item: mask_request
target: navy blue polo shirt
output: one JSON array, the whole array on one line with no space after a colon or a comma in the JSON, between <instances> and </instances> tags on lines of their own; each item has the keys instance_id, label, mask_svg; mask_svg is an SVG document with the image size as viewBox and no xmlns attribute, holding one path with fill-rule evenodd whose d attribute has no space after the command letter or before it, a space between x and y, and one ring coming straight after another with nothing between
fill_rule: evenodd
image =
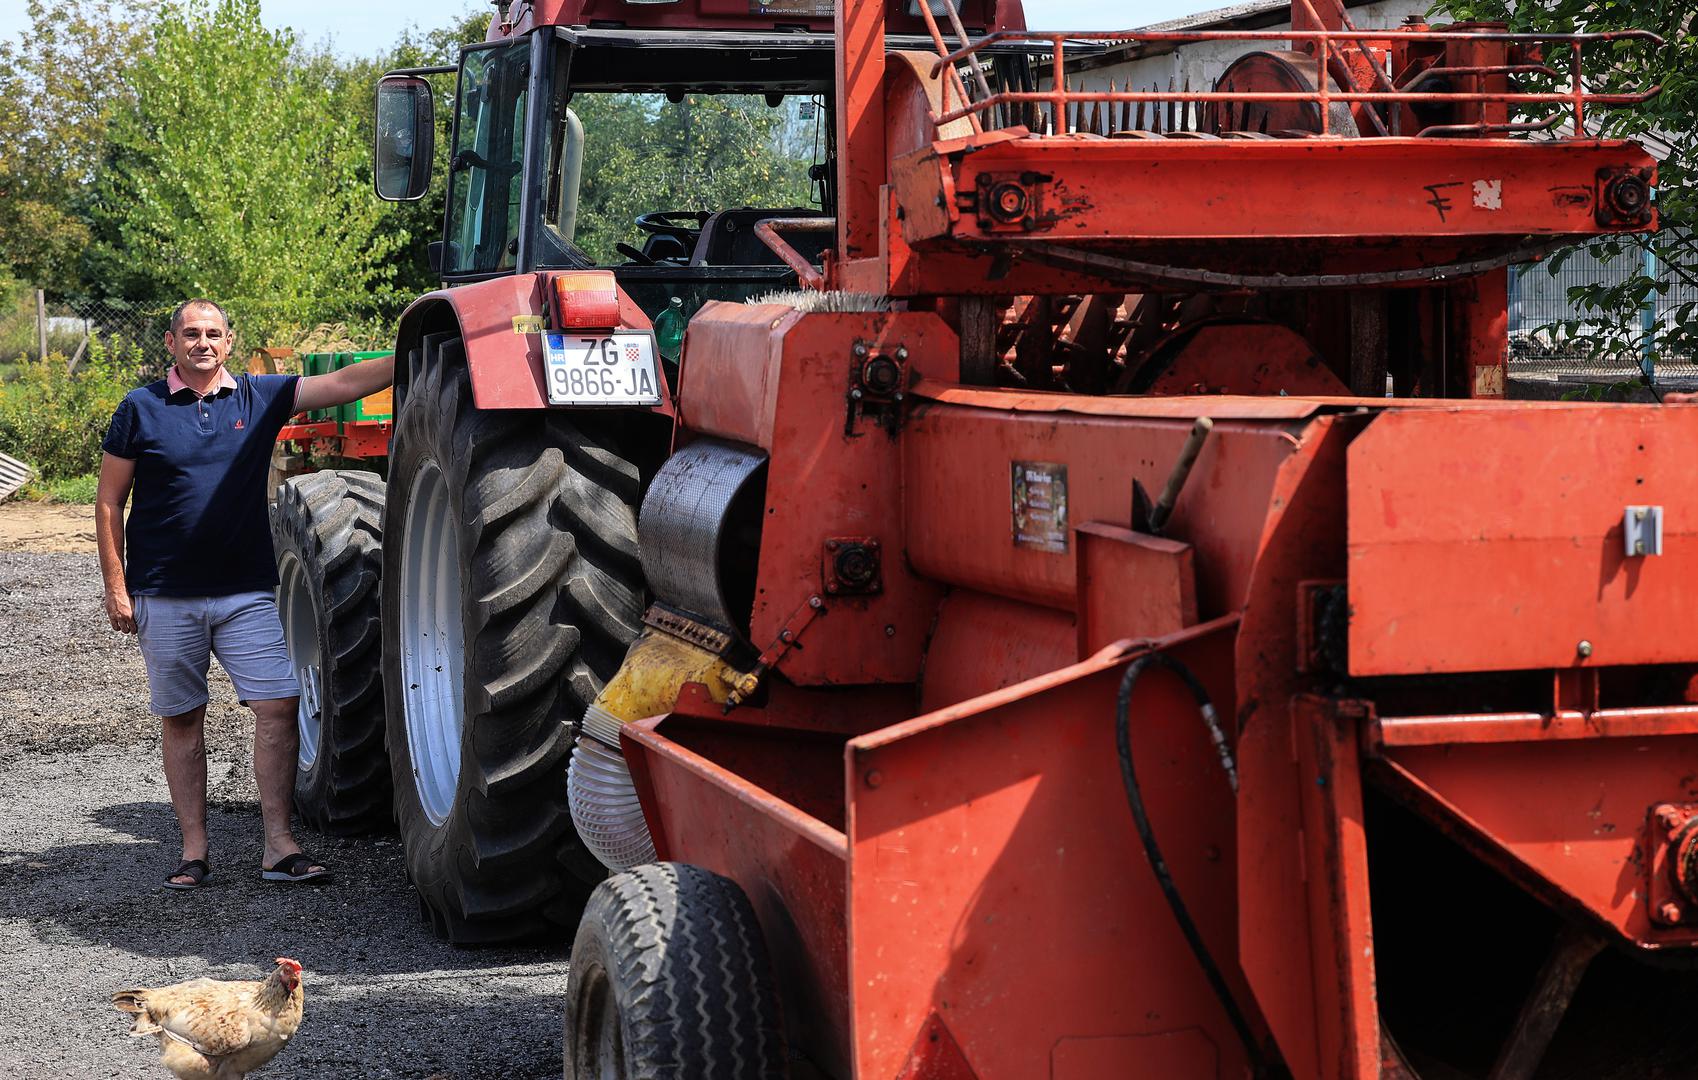
<instances>
[{"instance_id":1,"label":"navy blue polo shirt","mask_svg":"<svg viewBox=\"0 0 1698 1080\"><path fill-rule=\"evenodd\" d=\"M171 393L165 379L131 391L116 409L102 447L107 453L136 462L130 513L126 525L126 585L132 595L215 596L275 589L278 581L269 524L266 484L273 443L294 410L297 376L243 376L203 399L187 388Z\"/></svg>"}]
</instances>

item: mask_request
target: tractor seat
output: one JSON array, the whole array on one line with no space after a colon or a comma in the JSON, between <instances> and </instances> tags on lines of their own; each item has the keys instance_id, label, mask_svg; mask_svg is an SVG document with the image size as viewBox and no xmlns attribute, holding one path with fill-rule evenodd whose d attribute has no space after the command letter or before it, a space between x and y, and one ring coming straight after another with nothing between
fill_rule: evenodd
<instances>
[{"instance_id":1,"label":"tractor seat","mask_svg":"<svg viewBox=\"0 0 1698 1080\"><path fill-rule=\"evenodd\" d=\"M755 225L768 218L823 217L818 209L767 209L741 208L716 212L706 220L689 262L693 266L783 266L782 260L753 232ZM831 232L793 232L783 235L787 242L811 262L818 264L823 254L835 241Z\"/></svg>"},{"instance_id":2,"label":"tractor seat","mask_svg":"<svg viewBox=\"0 0 1698 1080\"><path fill-rule=\"evenodd\" d=\"M686 246L685 242L676 236L665 234L656 234L647 237L642 249L643 255L655 262L669 262L677 264L687 263L692 250Z\"/></svg>"}]
</instances>

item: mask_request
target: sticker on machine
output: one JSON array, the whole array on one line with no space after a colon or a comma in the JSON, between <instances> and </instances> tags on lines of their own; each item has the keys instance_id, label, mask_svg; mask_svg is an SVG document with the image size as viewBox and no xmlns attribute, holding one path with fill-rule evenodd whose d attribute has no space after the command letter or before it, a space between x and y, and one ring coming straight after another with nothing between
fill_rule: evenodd
<instances>
[{"instance_id":1,"label":"sticker on machine","mask_svg":"<svg viewBox=\"0 0 1698 1080\"><path fill-rule=\"evenodd\" d=\"M1069 549L1067 466L1059 463L1014 461L1011 465L1012 533L1014 544L1056 553L1066 553Z\"/></svg>"},{"instance_id":2,"label":"sticker on machine","mask_svg":"<svg viewBox=\"0 0 1698 1080\"><path fill-rule=\"evenodd\" d=\"M1475 180L1473 184L1473 204L1475 208L1490 211L1497 211L1503 209L1503 181L1499 179Z\"/></svg>"},{"instance_id":3,"label":"sticker on machine","mask_svg":"<svg viewBox=\"0 0 1698 1080\"><path fill-rule=\"evenodd\" d=\"M782 16L796 16L830 18L834 15L835 0L750 0L750 13L759 16L777 15Z\"/></svg>"}]
</instances>

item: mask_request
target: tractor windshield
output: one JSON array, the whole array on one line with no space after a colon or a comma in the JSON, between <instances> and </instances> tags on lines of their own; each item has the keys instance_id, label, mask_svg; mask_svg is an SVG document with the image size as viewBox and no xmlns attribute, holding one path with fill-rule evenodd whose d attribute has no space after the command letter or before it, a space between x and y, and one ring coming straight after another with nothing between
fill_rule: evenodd
<instances>
[{"instance_id":1,"label":"tractor windshield","mask_svg":"<svg viewBox=\"0 0 1698 1080\"><path fill-rule=\"evenodd\" d=\"M551 126L542 224L559 255L570 246L597 265L748 265L768 253L733 242L742 237L726 232L717 245L703 227L717 212L764 208L792 216L820 213L820 199L809 170L824 161L824 106L819 98L681 92L677 93L577 93ZM581 159L573 142L582 139Z\"/></svg>"},{"instance_id":2,"label":"tractor windshield","mask_svg":"<svg viewBox=\"0 0 1698 1080\"><path fill-rule=\"evenodd\" d=\"M794 284L795 275L753 232L763 218L829 216L832 212L829 94L833 73L831 38L822 35L697 33L553 28L504 44L473 47L462 55L441 273L450 282L546 268L613 267L627 293L652 315L678 300L688 313L708 298L738 299ZM831 232L797 232L791 244L817 264L832 239Z\"/></svg>"}]
</instances>

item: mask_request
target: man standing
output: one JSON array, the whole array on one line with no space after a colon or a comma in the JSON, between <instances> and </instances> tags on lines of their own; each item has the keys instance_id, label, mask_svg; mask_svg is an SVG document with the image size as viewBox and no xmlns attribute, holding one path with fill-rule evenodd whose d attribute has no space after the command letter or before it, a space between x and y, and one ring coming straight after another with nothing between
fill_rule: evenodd
<instances>
[{"instance_id":1,"label":"man standing","mask_svg":"<svg viewBox=\"0 0 1698 1080\"><path fill-rule=\"evenodd\" d=\"M181 865L164 880L166 888L197 889L210 873L206 827L206 753L203 732L210 655L216 655L256 720L253 760L264 826L262 876L267 881L298 882L326 877L328 868L302 852L289 824L298 739L298 685L288 660L274 596L277 584L265 486L275 436L294 413L354 401L392 384L393 358L370 360L321 376L231 376L226 369L232 338L225 312L211 300L194 299L177 308L164 341L175 362L166 378L130 392L114 413L105 441L96 506L96 527L108 618L115 631L138 634L150 688L152 711L163 718L164 771L182 835ZM134 492L127 524L123 506Z\"/></svg>"}]
</instances>

